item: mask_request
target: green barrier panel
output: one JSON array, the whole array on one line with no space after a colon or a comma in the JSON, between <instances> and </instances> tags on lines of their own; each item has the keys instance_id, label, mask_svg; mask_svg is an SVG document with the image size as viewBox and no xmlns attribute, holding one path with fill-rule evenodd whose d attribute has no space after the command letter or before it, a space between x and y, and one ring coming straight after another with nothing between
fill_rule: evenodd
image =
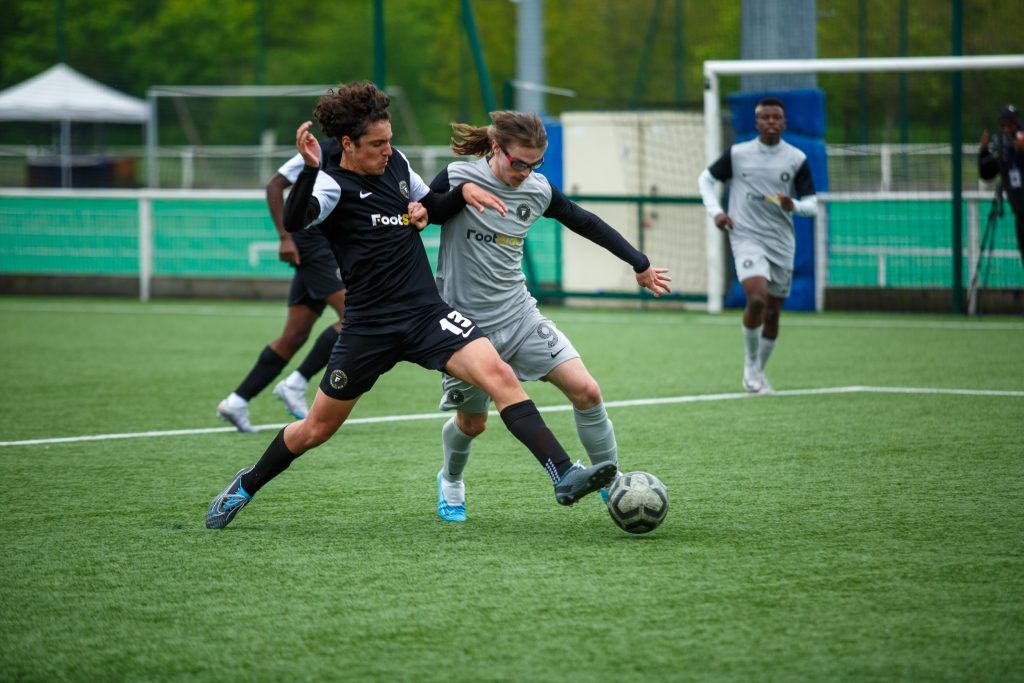
<instances>
[{"instance_id":1,"label":"green barrier panel","mask_svg":"<svg viewBox=\"0 0 1024 683\"><path fill-rule=\"evenodd\" d=\"M949 201L890 201L832 202L828 204L829 236L828 287L922 287L949 288L951 281L952 219ZM988 268L987 287L1024 288L1024 276L1018 255L1012 211L1005 204L1005 214L996 224L992 249L1013 253L1003 258L985 258L981 268ZM983 200L979 205L979 242L983 237L991 203ZM962 259L963 274L968 274L970 265L966 257ZM968 224L966 202L964 208L964 226ZM963 243L967 245L966 234Z\"/></svg>"},{"instance_id":2,"label":"green barrier panel","mask_svg":"<svg viewBox=\"0 0 1024 683\"><path fill-rule=\"evenodd\" d=\"M0 273L138 275L139 201L134 199L0 197ZM291 278L292 268L277 259L277 235L264 200L192 199L156 199L152 201L153 229L153 275L157 277ZM540 219L530 234L530 254L537 277L544 282L558 282L560 225L551 219ZM436 268L439 237L439 227L427 226L422 235L432 268Z\"/></svg>"}]
</instances>

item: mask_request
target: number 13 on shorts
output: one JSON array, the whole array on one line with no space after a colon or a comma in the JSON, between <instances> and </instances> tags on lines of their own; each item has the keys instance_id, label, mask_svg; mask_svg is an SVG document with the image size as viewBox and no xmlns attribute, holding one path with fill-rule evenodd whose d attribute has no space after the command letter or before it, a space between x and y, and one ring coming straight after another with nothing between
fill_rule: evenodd
<instances>
[{"instance_id":1,"label":"number 13 on shorts","mask_svg":"<svg viewBox=\"0 0 1024 683\"><path fill-rule=\"evenodd\" d=\"M440 326L445 330L461 337L468 338L475 326L471 320L461 315L458 311L452 310L447 316L439 321Z\"/></svg>"}]
</instances>

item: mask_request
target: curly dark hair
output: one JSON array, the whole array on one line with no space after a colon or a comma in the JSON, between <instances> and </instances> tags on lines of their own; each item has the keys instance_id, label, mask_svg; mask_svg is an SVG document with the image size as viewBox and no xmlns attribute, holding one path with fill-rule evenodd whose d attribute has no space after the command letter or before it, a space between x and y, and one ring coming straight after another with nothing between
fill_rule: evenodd
<instances>
[{"instance_id":1,"label":"curly dark hair","mask_svg":"<svg viewBox=\"0 0 1024 683\"><path fill-rule=\"evenodd\" d=\"M338 85L337 91L331 89L319 99L313 113L325 135L340 141L343 136L348 136L356 145L369 126L377 122L391 120L387 108L390 102L390 97L369 81L353 82Z\"/></svg>"}]
</instances>

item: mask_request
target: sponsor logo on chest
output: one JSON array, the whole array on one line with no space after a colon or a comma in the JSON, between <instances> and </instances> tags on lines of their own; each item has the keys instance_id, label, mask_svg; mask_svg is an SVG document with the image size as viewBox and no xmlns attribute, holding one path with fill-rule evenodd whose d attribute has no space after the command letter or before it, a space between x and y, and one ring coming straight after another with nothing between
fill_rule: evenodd
<instances>
[{"instance_id":1,"label":"sponsor logo on chest","mask_svg":"<svg viewBox=\"0 0 1024 683\"><path fill-rule=\"evenodd\" d=\"M488 244L512 247L520 247L523 243L523 238L497 233L490 234L481 232L473 229L467 229L466 235L468 240Z\"/></svg>"},{"instance_id":2,"label":"sponsor logo on chest","mask_svg":"<svg viewBox=\"0 0 1024 683\"><path fill-rule=\"evenodd\" d=\"M384 215L375 213L370 216L371 222L371 226L408 226L410 222L409 214Z\"/></svg>"}]
</instances>

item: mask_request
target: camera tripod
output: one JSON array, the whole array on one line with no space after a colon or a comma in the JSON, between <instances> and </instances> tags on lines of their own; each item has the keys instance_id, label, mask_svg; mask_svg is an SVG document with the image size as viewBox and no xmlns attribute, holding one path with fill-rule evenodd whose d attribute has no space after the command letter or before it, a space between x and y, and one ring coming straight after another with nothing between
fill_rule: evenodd
<instances>
[{"instance_id":1,"label":"camera tripod","mask_svg":"<svg viewBox=\"0 0 1024 683\"><path fill-rule=\"evenodd\" d=\"M1004 215L1003 200L1003 189L1000 183L996 188L980 243L968 291L968 305L975 301L980 291L987 288L989 272L991 264L997 226L1000 218ZM980 313L980 303L976 309L970 313Z\"/></svg>"}]
</instances>

